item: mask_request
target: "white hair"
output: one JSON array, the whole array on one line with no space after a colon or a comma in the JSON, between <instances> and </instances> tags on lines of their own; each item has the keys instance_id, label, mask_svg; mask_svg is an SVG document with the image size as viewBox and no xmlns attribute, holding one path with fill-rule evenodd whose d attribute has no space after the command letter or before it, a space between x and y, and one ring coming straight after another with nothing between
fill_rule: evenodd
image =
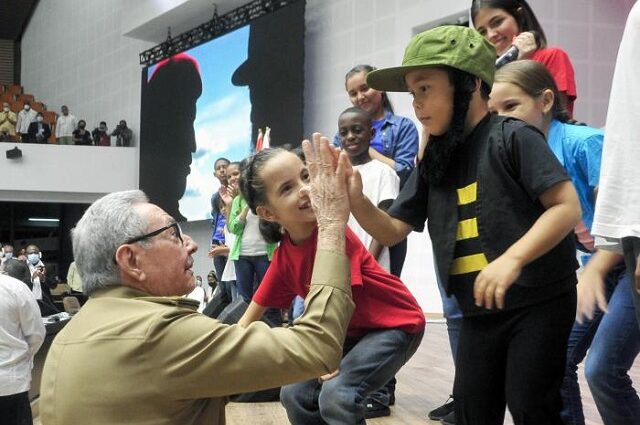
<instances>
[{"instance_id":1,"label":"white hair","mask_svg":"<svg viewBox=\"0 0 640 425\"><path fill-rule=\"evenodd\" d=\"M116 286L121 284L120 279L119 268L115 260L115 253L118 247L128 240L145 234L148 230L148 220L140 215L134 208L136 204L149 202L147 196L140 190L116 192L107 195L94 202L86 211L72 231L73 252L77 267L82 283L84 293L90 295L94 290L110 286Z\"/></svg>"}]
</instances>

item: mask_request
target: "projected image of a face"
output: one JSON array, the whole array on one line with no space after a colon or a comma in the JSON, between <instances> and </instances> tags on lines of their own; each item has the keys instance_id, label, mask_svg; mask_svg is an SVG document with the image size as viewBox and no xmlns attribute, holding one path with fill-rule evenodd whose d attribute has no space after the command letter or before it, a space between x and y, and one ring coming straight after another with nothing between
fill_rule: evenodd
<instances>
[{"instance_id":1,"label":"projected image of a face","mask_svg":"<svg viewBox=\"0 0 640 425\"><path fill-rule=\"evenodd\" d=\"M253 152L258 128L271 127L272 146L290 144L297 147L302 138L304 56L304 0L267 15L241 28L153 65L143 70L142 85L140 144L140 187L151 199L179 221L205 220L211 218L211 197L219 189L219 181L214 176L214 163L217 158L224 157L237 162Z\"/></svg>"}]
</instances>

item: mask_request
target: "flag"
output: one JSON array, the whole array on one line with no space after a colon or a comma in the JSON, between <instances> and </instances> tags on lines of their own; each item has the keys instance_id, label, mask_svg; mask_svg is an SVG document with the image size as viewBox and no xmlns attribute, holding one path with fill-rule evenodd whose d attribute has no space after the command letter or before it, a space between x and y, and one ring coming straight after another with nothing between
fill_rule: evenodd
<instances>
[{"instance_id":1,"label":"flag","mask_svg":"<svg viewBox=\"0 0 640 425\"><path fill-rule=\"evenodd\" d=\"M270 131L271 131L270 127L265 127L265 131L263 139L262 148L263 149L270 148Z\"/></svg>"},{"instance_id":2,"label":"flag","mask_svg":"<svg viewBox=\"0 0 640 425\"><path fill-rule=\"evenodd\" d=\"M263 134L262 129L259 129L258 131L258 135L257 137L255 151L257 152L261 151L263 148Z\"/></svg>"}]
</instances>

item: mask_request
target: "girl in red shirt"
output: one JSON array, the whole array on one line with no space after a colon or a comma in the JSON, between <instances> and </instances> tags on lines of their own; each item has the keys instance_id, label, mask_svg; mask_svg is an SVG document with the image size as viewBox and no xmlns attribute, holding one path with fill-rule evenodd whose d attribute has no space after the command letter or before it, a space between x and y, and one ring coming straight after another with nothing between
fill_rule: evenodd
<instances>
[{"instance_id":1,"label":"girl in red shirt","mask_svg":"<svg viewBox=\"0 0 640 425\"><path fill-rule=\"evenodd\" d=\"M344 345L344 356L339 369L333 375L282 387L281 398L291 423L305 425L316 423L345 424L364 423L364 401L370 393L385 385L417 350L423 334L425 323L424 315L418 303L400 279L388 273L381 267L351 230L346 227L346 250L351 262L351 282L353 299L356 307L348 329L348 335ZM265 239L281 240L270 267L240 323L245 326L261 317L268 307L287 308L296 295L306 297L313 267L317 236L316 218L311 206L307 190L309 175L304 162L296 155L281 148L271 148L259 152L249 159L242 176L241 189L249 207L261 218Z\"/></svg>"}]
</instances>

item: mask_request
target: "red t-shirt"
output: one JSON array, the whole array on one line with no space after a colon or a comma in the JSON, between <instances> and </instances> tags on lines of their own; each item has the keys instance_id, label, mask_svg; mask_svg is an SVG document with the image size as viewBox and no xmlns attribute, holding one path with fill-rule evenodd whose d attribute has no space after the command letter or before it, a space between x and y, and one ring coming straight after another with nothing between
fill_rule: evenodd
<instances>
[{"instance_id":1,"label":"red t-shirt","mask_svg":"<svg viewBox=\"0 0 640 425\"><path fill-rule=\"evenodd\" d=\"M575 100L577 97L577 92L575 80L575 75L573 67L568 55L563 49L553 47L536 50L530 58L545 65L553 77L557 86L559 92L565 92L568 99L567 107L571 116L573 116L573 109Z\"/></svg>"},{"instance_id":2,"label":"red t-shirt","mask_svg":"<svg viewBox=\"0 0 640 425\"><path fill-rule=\"evenodd\" d=\"M400 328L408 333L416 333L424 329L425 323L424 315L416 300L401 280L385 271L367 250L353 232L347 226L346 235L346 255L350 259L352 296L355 304L355 309L348 328L348 336L358 337L372 329ZM275 253L270 266L253 298L254 302L264 307L288 308L296 295L306 297L311 279L317 244L317 228L312 236L298 246L294 245L286 233Z\"/></svg>"}]
</instances>

